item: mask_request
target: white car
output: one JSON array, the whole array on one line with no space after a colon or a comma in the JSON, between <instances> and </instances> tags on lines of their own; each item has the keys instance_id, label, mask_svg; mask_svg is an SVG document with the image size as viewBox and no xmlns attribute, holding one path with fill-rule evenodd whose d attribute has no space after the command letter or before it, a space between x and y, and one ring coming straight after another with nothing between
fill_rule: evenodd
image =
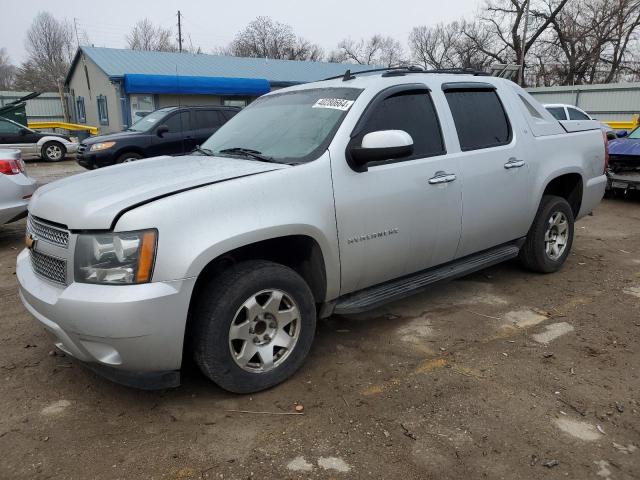
<instances>
[{"instance_id":1,"label":"white car","mask_svg":"<svg viewBox=\"0 0 640 480\"><path fill-rule=\"evenodd\" d=\"M36 181L27 175L25 171L24 162L22 161L20 151L15 149L0 149L0 226L22 218L27 215L27 207L30 199L36 188Z\"/></svg>"},{"instance_id":2,"label":"white car","mask_svg":"<svg viewBox=\"0 0 640 480\"><path fill-rule=\"evenodd\" d=\"M590 115L581 109L575 106L566 104L545 104L544 106L558 121L577 121L594 120L599 122L602 131L606 133L608 139L618 138L615 130L605 123L592 118Z\"/></svg>"}]
</instances>

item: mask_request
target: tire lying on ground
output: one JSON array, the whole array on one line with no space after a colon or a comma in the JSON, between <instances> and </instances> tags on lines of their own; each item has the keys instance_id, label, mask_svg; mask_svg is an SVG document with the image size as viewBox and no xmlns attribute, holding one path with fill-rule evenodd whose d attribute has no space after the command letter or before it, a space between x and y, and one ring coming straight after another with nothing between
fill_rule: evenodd
<instances>
[{"instance_id":1,"label":"tire lying on ground","mask_svg":"<svg viewBox=\"0 0 640 480\"><path fill-rule=\"evenodd\" d=\"M303 363L310 350L315 333L316 311L313 295L309 287L300 275L288 267L268 261L253 260L235 264L217 276L207 281L201 290L195 304L191 342L195 361L205 375L226 390L237 393L249 393L259 391L276 385L293 375Z\"/></svg>"}]
</instances>

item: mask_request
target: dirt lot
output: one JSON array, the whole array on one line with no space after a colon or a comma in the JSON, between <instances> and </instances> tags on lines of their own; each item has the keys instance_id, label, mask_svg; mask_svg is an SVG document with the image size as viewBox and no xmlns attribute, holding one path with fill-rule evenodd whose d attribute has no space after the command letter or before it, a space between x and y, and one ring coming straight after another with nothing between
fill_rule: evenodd
<instances>
[{"instance_id":1,"label":"dirt lot","mask_svg":"<svg viewBox=\"0 0 640 480\"><path fill-rule=\"evenodd\" d=\"M14 263L22 244L24 221L0 228L0 448L0 479L69 478L81 479L152 478L343 478L640 479L640 200L605 200L593 215L579 222L573 252L562 272L537 276L524 271L513 261L358 317L334 317L319 324L314 350L304 368L290 381L269 391L250 396L229 395L206 381L192 365L185 368L181 388L157 392L142 392L121 387L101 379L67 357L50 355L52 345L44 330L26 313L18 299ZM76 171L71 161L58 165L31 166L30 171L45 181ZM303 415L239 414L240 410L277 413L294 412L294 403L305 405Z\"/></svg>"}]
</instances>

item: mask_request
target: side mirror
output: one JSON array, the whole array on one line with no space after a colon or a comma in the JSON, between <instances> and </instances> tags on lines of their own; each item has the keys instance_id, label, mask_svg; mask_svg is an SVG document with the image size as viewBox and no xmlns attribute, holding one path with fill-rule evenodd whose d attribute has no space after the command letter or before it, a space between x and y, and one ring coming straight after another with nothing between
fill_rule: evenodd
<instances>
[{"instance_id":1,"label":"side mirror","mask_svg":"<svg viewBox=\"0 0 640 480\"><path fill-rule=\"evenodd\" d=\"M163 125L158 126L156 130L156 133L158 137L162 138L164 134L169 132L170 131L168 126L165 124L161 124Z\"/></svg>"},{"instance_id":2,"label":"side mirror","mask_svg":"<svg viewBox=\"0 0 640 480\"><path fill-rule=\"evenodd\" d=\"M623 138L627 136L628 136L628 131L624 130L620 130L622 131L618 131L614 134L619 138Z\"/></svg>"},{"instance_id":3,"label":"side mirror","mask_svg":"<svg viewBox=\"0 0 640 480\"><path fill-rule=\"evenodd\" d=\"M384 130L369 133L364 136L360 147L355 146L351 147L349 152L355 167L361 171L366 170L366 165L371 162L389 160L410 156L414 150L412 137L406 132L402 130Z\"/></svg>"},{"instance_id":4,"label":"side mirror","mask_svg":"<svg viewBox=\"0 0 640 480\"><path fill-rule=\"evenodd\" d=\"M28 129L24 128L22 128L19 130L19 134L22 136L27 135L29 133L30 133Z\"/></svg>"}]
</instances>

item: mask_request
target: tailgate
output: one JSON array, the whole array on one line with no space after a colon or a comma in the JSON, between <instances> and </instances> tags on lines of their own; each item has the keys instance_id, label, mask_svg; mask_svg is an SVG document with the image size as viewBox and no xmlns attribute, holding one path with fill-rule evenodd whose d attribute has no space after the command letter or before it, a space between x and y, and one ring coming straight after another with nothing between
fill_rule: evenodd
<instances>
[{"instance_id":1,"label":"tailgate","mask_svg":"<svg viewBox=\"0 0 640 480\"><path fill-rule=\"evenodd\" d=\"M600 130L601 126L599 122L594 120L560 120L559 122L565 130L568 133L584 131L593 130Z\"/></svg>"}]
</instances>

